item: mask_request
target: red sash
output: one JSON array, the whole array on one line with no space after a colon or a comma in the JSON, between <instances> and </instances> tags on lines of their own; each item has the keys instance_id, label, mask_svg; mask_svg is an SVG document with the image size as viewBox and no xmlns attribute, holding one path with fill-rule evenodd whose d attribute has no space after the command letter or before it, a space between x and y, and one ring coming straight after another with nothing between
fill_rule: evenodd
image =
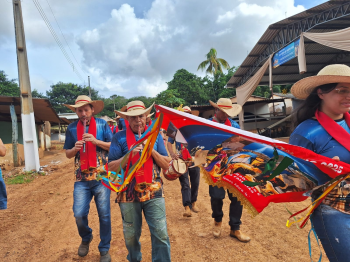
<instances>
[{"instance_id":1,"label":"red sash","mask_svg":"<svg viewBox=\"0 0 350 262\"><path fill-rule=\"evenodd\" d=\"M136 184L144 183L151 184L153 179L153 159L151 156L135 174ZM136 143L136 140L135 135L131 129L129 125L128 126L126 132L126 138L129 151ZM133 166L140 158L140 156L139 152L132 157L131 162ZM145 131L147 130L147 126L145 126Z\"/></svg>"},{"instance_id":2,"label":"red sash","mask_svg":"<svg viewBox=\"0 0 350 262\"><path fill-rule=\"evenodd\" d=\"M182 159L186 161L187 160L192 160L192 158L187 148L182 144L181 145L181 149Z\"/></svg>"},{"instance_id":3,"label":"red sash","mask_svg":"<svg viewBox=\"0 0 350 262\"><path fill-rule=\"evenodd\" d=\"M80 163L82 172L88 171L89 169L98 167L97 166L96 149L96 145L90 142L85 142L85 154L83 151L83 147L81 148L80 153ZM77 130L77 137L78 141L82 140L83 135L85 132L83 123L79 120L78 119ZM95 138L97 133L96 128L96 122L94 117L91 117L90 122L89 128L89 132L88 133L93 135Z\"/></svg>"},{"instance_id":4,"label":"red sash","mask_svg":"<svg viewBox=\"0 0 350 262\"><path fill-rule=\"evenodd\" d=\"M232 126L230 120L227 118L224 124L228 126ZM216 116L215 114L215 118L211 119L213 120L211 121L218 122L215 120Z\"/></svg>"},{"instance_id":5,"label":"red sash","mask_svg":"<svg viewBox=\"0 0 350 262\"><path fill-rule=\"evenodd\" d=\"M150 120L149 124L146 126L151 126L152 124L152 120Z\"/></svg>"},{"instance_id":6,"label":"red sash","mask_svg":"<svg viewBox=\"0 0 350 262\"><path fill-rule=\"evenodd\" d=\"M321 125L327 132L330 135L338 142L343 146L349 151L350 151L350 134L343 128L327 115L321 111L317 110L315 114L315 116L318 121ZM348 126L350 127L350 115L347 111L344 115L345 120Z\"/></svg>"}]
</instances>

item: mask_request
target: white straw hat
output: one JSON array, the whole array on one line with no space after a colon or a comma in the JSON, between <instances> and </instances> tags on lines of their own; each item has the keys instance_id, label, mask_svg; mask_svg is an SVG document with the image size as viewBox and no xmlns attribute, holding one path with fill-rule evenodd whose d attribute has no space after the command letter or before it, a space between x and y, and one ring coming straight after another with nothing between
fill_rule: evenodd
<instances>
[{"instance_id":1,"label":"white straw hat","mask_svg":"<svg viewBox=\"0 0 350 262\"><path fill-rule=\"evenodd\" d=\"M79 95L75 101L75 103L74 105L62 104L75 112L76 108L78 108L88 104L90 104L92 105L94 109L94 113L93 114L95 115L99 113L103 110L104 106L104 102L100 100L98 100L92 101L90 97L85 95Z\"/></svg>"},{"instance_id":2,"label":"white straw hat","mask_svg":"<svg viewBox=\"0 0 350 262\"><path fill-rule=\"evenodd\" d=\"M322 85L326 84L335 83L350 83L350 67L346 65L342 64L332 64L334 65L329 65L320 70L316 76L307 77L300 80L293 85L291 89L291 93L298 99L306 99L315 88Z\"/></svg>"},{"instance_id":3,"label":"white straw hat","mask_svg":"<svg viewBox=\"0 0 350 262\"><path fill-rule=\"evenodd\" d=\"M154 103L148 108L147 109L142 101L131 101L124 107L119 111L114 110L116 111L114 112L120 116L120 117L125 118L127 117L125 116L138 116L144 114L148 115L150 112L154 104Z\"/></svg>"},{"instance_id":4,"label":"white straw hat","mask_svg":"<svg viewBox=\"0 0 350 262\"><path fill-rule=\"evenodd\" d=\"M234 117L238 115L242 110L242 106L237 104L232 104L232 102L230 99L226 98L221 98L216 102L218 103L215 103L209 100L210 103L213 107L217 108L225 113L231 117Z\"/></svg>"}]
</instances>

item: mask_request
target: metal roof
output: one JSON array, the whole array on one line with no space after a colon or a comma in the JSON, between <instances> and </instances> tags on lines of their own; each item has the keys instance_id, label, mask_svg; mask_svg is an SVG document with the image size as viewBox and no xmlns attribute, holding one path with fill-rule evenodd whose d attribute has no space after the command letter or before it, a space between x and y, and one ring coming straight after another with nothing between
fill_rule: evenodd
<instances>
[{"instance_id":1,"label":"metal roof","mask_svg":"<svg viewBox=\"0 0 350 262\"><path fill-rule=\"evenodd\" d=\"M39 125L45 121L49 121L51 123L59 123L61 122L57 114L53 108L49 100L45 99L33 98L33 106L35 122ZM14 105L15 109L15 112L17 116L17 121L21 123L21 101L19 97L0 96L0 121L11 121L10 109L10 105Z\"/></svg>"},{"instance_id":2,"label":"metal roof","mask_svg":"<svg viewBox=\"0 0 350 262\"><path fill-rule=\"evenodd\" d=\"M250 77L254 75L272 53L276 52L298 39L301 32L315 32L320 33L338 30L350 27L350 0L332 0L270 25L243 62L239 68L228 82L226 87L238 87L248 81ZM305 38L305 51L307 66L307 72L304 74L299 74L299 70L297 57L273 69L273 85L286 84L292 84L305 77L314 75L326 65L333 63L340 63L350 65L350 52L339 50L321 45ZM268 85L270 80L266 71L259 85Z\"/></svg>"}]
</instances>

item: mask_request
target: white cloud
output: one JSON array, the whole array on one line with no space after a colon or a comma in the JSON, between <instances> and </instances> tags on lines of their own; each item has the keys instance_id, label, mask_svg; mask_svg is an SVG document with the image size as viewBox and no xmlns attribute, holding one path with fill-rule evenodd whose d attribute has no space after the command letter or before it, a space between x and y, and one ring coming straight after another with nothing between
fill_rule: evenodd
<instances>
[{"instance_id":1,"label":"white cloud","mask_svg":"<svg viewBox=\"0 0 350 262\"><path fill-rule=\"evenodd\" d=\"M303 6L294 7L294 0L280 1L276 0L260 1L244 1L240 0L230 1L219 0L214 2L209 0L195 1L165 0L155 0L143 18L136 17L134 10L130 5L124 4L118 9L113 9L109 18L98 26L86 32L79 37L78 43L83 53L84 63L89 66L98 66L101 70L100 77L108 77L119 82L114 91L120 91L120 84L126 89L132 88L134 96L136 91L146 95L153 96L158 92L166 88L165 82L171 79L176 70L184 68L195 74L199 63L204 60L206 54L212 46L216 48L219 56L224 58L232 65L239 65L245 57L246 50L250 50L269 24L276 22L284 18L286 9L290 15L303 11ZM113 93L113 86L108 88Z\"/></svg>"},{"instance_id":2,"label":"white cloud","mask_svg":"<svg viewBox=\"0 0 350 262\"><path fill-rule=\"evenodd\" d=\"M63 0L57 1L49 0L62 29L77 59L86 72L82 74L85 80L90 74L92 86L99 89L101 94L105 96L116 94L129 97L139 95L155 96L159 92L165 89L176 70L184 68L193 73L204 75L204 73L196 71L199 63L205 59L205 54L213 47L217 49L219 57L226 59L231 66L240 64L246 56L247 52L252 48L269 25L285 18L285 12L290 16L304 10L303 5L294 6L294 0L230 0L194 0L190 1L178 0L114 0ZM22 1L31 78L35 86L42 91L52 83L60 81L81 83L69 66L53 39L32 1ZM16 58L14 54L8 55L9 50L15 53L12 5L0 0L0 10L4 10L0 18L0 57ZM0 60L0 69L9 72L17 72L12 67L17 61L5 62ZM60 34L45 0L40 2L56 31ZM8 63L11 68L5 68ZM17 75L10 75L12 79Z\"/></svg>"}]
</instances>

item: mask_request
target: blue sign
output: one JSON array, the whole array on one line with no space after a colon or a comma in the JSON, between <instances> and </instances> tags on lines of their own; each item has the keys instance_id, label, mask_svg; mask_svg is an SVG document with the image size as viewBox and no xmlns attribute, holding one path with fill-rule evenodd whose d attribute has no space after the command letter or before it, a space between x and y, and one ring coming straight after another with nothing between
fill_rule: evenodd
<instances>
[{"instance_id":1,"label":"blue sign","mask_svg":"<svg viewBox=\"0 0 350 262\"><path fill-rule=\"evenodd\" d=\"M298 50L300 39L299 39L285 47L276 53L273 57L273 68L276 68L281 65L298 56Z\"/></svg>"}]
</instances>

